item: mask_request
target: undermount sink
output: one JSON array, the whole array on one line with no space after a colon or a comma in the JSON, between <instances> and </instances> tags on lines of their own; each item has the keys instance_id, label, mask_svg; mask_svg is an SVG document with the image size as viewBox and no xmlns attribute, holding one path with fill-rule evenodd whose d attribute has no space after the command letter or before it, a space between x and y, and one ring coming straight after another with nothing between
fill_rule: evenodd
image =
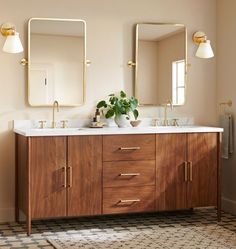
<instances>
[{"instance_id":1,"label":"undermount sink","mask_svg":"<svg viewBox=\"0 0 236 249\"><path fill-rule=\"evenodd\" d=\"M178 126L151 126L151 128L162 129L170 129L185 128L195 128L199 126L189 125L180 125Z\"/></svg>"},{"instance_id":2,"label":"undermount sink","mask_svg":"<svg viewBox=\"0 0 236 249\"><path fill-rule=\"evenodd\" d=\"M31 128L32 131L47 132L56 132L60 131L58 132L63 131L75 131L84 130L84 128L80 128L76 127L78 128Z\"/></svg>"}]
</instances>

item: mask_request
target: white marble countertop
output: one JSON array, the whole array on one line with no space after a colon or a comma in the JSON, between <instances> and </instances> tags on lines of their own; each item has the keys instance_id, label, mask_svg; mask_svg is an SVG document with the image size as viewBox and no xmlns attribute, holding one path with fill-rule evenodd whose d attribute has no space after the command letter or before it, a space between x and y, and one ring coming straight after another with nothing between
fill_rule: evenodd
<instances>
[{"instance_id":1,"label":"white marble countertop","mask_svg":"<svg viewBox=\"0 0 236 249\"><path fill-rule=\"evenodd\" d=\"M54 128L56 129L48 128L42 129L38 128L22 127L15 127L14 132L21 135L29 137L38 136L65 136L88 135L101 135L136 134L148 134L171 133L187 133L210 132L223 132L223 128L202 126L181 126L177 127L169 126L166 127L162 126L158 126L156 127L139 127L119 128L115 127L99 128L88 128L84 127L78 128Z\"/></svg>"}]
</instances>

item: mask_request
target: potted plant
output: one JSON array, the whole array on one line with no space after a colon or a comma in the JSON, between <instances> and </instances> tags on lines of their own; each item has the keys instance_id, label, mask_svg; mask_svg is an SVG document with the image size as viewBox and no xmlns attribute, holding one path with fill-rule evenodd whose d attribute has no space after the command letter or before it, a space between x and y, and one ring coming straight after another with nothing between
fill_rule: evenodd
<instances>
[{"instance_id":1,"label":"potted plant","mask_svg":"<svg viewBox=\"0 0 236 249\"><path fill-rule=\"evenodd\" d=\"M136 120L137 120L139 113L137 109L138 104L138 100L134 97L127 98L127 96L125 92L124 91L120 91L119 97L114 94L107 95L109 96L109 97L108 101L103 100L101 101L97 104L97 108L103 108L106 112L104 117L108 119L114 117L114 119L116 123L120 128L129 126L130 114L132 113L135 119Z\"/></svg>"}]
</instances>

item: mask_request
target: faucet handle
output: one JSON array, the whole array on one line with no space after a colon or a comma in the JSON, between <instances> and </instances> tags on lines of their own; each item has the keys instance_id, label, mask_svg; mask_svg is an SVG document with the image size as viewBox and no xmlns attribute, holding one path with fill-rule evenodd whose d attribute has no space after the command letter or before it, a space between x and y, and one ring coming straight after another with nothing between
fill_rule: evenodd
<instances>
[{"instance_id":1,"label":"faucet handle","mask_svg":"<svg viewBox=\"0 0 236 249\"><path fill-rule=\"evenodd\" d=\"M62 128L67 128L68 126L68 120L61 120L62 126Z\"/></svg>"},{"instance_id":2,"label":"faucet handle","mask_svg":"<svg viewBox=\"0 0 236 249\"><path fill-rule=\"evenodd\" d=\"M178 121L178 119L174 118L176 119L172 119L173 123L173 127L174 126L178 127L179 126Z\"/></svg>"},{"instance_id":3,"label":"faucet handle","mask_svg":"<svg viewBox=\"0 0 236 249\"><path fill-rule=\"evenodd\" d=\"M162 121L162 125L165 126L169 126L170 124L169 120L167 119L165 119Z\"/></svg>"},{"instance_id":4,"label":"faucet handle","mask_svg":"<svg viewBox=\"0 0 236 249\"><path fill-rule=\"evenodd\" d=\"M45 120L41 120L39 121L38 121L40 126L39 127L40 129L44 129L45 127L46 121Z\"/></svg>"},{"instance_id":5,"label":"faucet handle","mask_svg":"<svg viewBox=\"0 0 236 249\"><path fill-rule=\"evenodd\" d=\"M152 125L154 126L158 126L159 119L158 118L154 118L152 121Z\"/></svg>"}]
</instances>

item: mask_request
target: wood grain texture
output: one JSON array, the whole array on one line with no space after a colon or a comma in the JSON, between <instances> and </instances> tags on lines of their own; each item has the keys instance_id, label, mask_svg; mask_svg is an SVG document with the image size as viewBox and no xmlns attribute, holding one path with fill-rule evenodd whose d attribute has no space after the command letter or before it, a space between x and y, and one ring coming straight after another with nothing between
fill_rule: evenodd
<instances>
[{"instance_id":1,"label":"wood grain texture","mask_svg":"<svg viewBox=\"0 0 236 249\"><path fill-rule=\"evenodd\" d=\"M134 186L155 185L155 160L149 160L147 161L131 161L111 162L107 162L103 163L103 186L106 187L111 187ZM128 174L137 173L140 175L128 176L124 176L120 175L122 173Z\"/></svg>"},{"instance_id":2,"label":"wood grain texture","mask_svg":"<svg viewBox=\"0 0 236 249\"><path fill-rule=\"evenodd\" d=\"M18 136L19 135L15 134L15 222L19 222L19 204L18 197L19 191L18 193L19 188L18 183L19 178L18 177L18 166L19 168L18 163Z\"/></svg>"},{"instance_id":3,"label":"wood grain texture","mask_svg":"<svg viewBox=\"0 0 236 249\"><path fill-rule=\"evenodd\" d=\"M217 204L217 149L217 133L195 133L191 134L188 134L187 139L188 153L188 161L192 162L193 168L193 178L192 182L188 182L188 190L187 195L188 207L193 207L216 206Z\"/></svg>"},{"instance_id":4,"label":"wood grain texture","mask_svg":"<svg viewBox=\"0 0 236 249\"><path fill-rule=\"evenodd\" d=\"M72 168L72 187L68 188L68 216L96 215L101 214L102 202L102 136L72 136L68 138L68 166Z\"/></svg>"},{"instance_id":5,"label":"wood grain texture","mask_svg":"<svg viewBox=\"0 0 236 249\"><path fill-rule=\"evenodd\" d=\"M66 191L63 186L64 180L64 174L63 169L66 165L66 159L67 137L56 137L32 137L31 140L30 166L31 168L30 176L31 184L31 200L32 218L40 218L59 217L66 216Z\"/></svg>"},{"instance_id":6,"label":"wood grain texture","mask_svg":"<svg viewBox=\"0 0 236 249\"><path fill-rule=\"evenodd\" d=\"M104 136L103 137L103 161L118 161L139 160L155 160L155 135L106 135ZM140 147L140 149L136 150L120 150L121 147L127 147L125 148L136 147Z\"/></svg>"},{"instance_id":7,"label":"wood grain texture","mask_svg":"<svg viewBox=\"0 0 236 249\"><path fill-rule=\"evenodd\" d=\"M28 138L21 135L16 135L16 141L17 139L16 146L16 168L17 166L16 175L16 196L17 206L26 216L27 214L28 205L27 207L28 200L28 188L29 190L28 181Z\"/></svg>"},{"instance_id":8,"label":"wood grain texture","mask_svg":"<svg viewBox=\"0 0 236 249\"><path fill-rule=\"evenodd\" d=\"M157 134L156 137L156 206L158 211L162 211L183 209L187 207L186 200L187 183L184 179L184 163L186 160L186 147L187 143L186 134Z\"/></svg>"},{"instance_id":9,"label":"wood grain texture","mask_svg":"<svg viewBox=\"0 0 236 249\"><path fill-rule=\"evenodd\" d=\"M217 215L218 221L221 221L221 176L222 158L222 133L218 133L217 136Z\"/></svg>"},{"instance_id":10,"label":"wood grain texture","mask_svg":"<svg viewBox=\"0 0 236 249\"><path fill-rule=\"evenodd\" d=\"M28 137L27 140L27 170L28 168L27 173L27 208L26 221L27 231L27 235L30 236L32 231L32 214L31 197L31 168L32 164L31 159L31 137Z\"/></svg>"},{"instance_id":11,"label":"wood grain texture","mask_svg":"<svg viewBox=\"0 0 236 249\"><path fill-rule=\"evenodd\" d=\"M144 186L140 187L131 187L125 188L127 187L117 188L104 188L103 191L103 214L127 213L141 212L145 212L154 211L155 209L155 186ZM138 202L131 202L123 203L119 202L122 200L141 200Z\"/></svg>"}]
</instances>

